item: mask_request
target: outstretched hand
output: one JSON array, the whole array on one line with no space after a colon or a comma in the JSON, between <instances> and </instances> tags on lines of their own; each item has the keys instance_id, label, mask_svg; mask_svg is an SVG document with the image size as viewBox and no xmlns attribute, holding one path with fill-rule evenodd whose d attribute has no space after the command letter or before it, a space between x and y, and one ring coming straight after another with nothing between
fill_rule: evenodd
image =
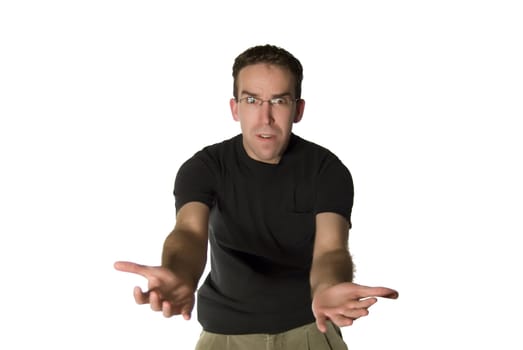
<instances>
[{"instance_id":1,"label":"outstretched hand","mask_svg":"<svg viewBox=\"0 0 523 350\"><path fill-rule=\"evenodd\" d=\"M195 299L194 295L195 289L188 283L168 269L160 266L147 266L138 264L131 262L119 261L114 264L115 270L142 275L148 282L148 290L144 292L139 286L134 288L134 297L137 304L150 304L152 311L161 311L165 317L170 317L174 315L182 315L184 319L189 320L194 306Z\"/></svg>"},{"instance_id":2,"label":"outstretched hand","mask_svg":"<svg viewBox=\"0 0 523 350\"><path fill-rule=\"evenodd\" d=\"M352 325L355 320L369 314L368 308L377 302L377 297L382 297L391 299L395 299L399 296L398 292L392 289L384 287L370 287L348 282L344 282L316 292L313 299L312 307L318 329L324 333L327 331L327 319L340 327Z\"/></svg>"}]
</instances>

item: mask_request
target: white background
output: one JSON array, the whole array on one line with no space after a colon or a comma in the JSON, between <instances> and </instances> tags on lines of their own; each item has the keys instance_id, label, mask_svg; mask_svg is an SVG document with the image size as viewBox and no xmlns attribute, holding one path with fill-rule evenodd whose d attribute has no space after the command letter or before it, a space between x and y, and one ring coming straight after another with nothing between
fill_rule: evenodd
<instances>
[{"instance_id":1,"label":"white background","mask_svg":"<svg viewBox=\"0 0 523 350\"><path fill-rule=\"evenodd\" d=\"M225 1L103 1L3 1L0 5L0 293L1 349L192 349L201 329L194 314L193 320L167 319L133 302L132 287L143 284L142 278L112 270L114 260L130 260L146 264L159 264L162 241L174 225L173 180L180 164L203 146L235 135L240 129L230 116L228 101L232 93L231 67L235 56L248 47L268 43L283 46L298 57L304 66L303 96L307 102L304 120L293 129L297 134L330 148L344 161L353 174L356 190L350 246L358 268L356 282L369 285L383 285L400 290L398 301L381 300L371 310L371 315L343 331L351 350L380 349L521 349L522 289L521 285L522 183L523 12L516 6L519 1L377 1L343 2Z\"/></svg>"}]
</instances>

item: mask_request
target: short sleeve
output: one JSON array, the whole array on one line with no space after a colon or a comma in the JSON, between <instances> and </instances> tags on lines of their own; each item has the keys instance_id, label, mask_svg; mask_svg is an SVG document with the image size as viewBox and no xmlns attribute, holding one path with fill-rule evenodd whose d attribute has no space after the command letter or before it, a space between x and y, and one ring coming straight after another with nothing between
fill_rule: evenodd
<instances>
[{"instance_id":1,"label":"short sleeve","mask_svg":"<svg viewBox=\"0 0 523 350\"><path fill-rule=\"evenodd\" d=\"M315 211L316 214L323 212L333 212L341 215L346 218L352 227L351 218L354 196L354 189L352 177L346 166L334 155L330 155L323 164L318 175Z\"/></svg>"},{"instance_id":2,"label":"short sleeve","mask_svg":"<svg viewBox=\"0 0 523 350\"><path fill-rule=\"evenodd\" d=\"M214 205L216 189L215 188L216 180L209 163L205 158L201 151L181 165L176 176L174 187L175 205L177 211L185 204L189 202L196 201L201 202L210 207Z\"/></svg>"}]
</instances>

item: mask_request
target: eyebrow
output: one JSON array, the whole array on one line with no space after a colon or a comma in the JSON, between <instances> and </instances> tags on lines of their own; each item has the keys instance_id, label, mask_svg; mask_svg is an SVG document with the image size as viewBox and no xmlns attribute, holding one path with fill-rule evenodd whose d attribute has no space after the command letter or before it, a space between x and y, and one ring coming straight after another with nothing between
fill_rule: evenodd
<instances>
[{"instance_id":1,"label":"eyebrow","mask_svg":"<svg viewBox=\"0 0 523 350\"><path fill-rule=\"evenodd\" d=\"M244 91L241 91L240 96L247 95L254 97L259 98L259 95L255 93L250 92L246 90L242 90ZM291 93L289 92L285 92L283 93L275 94L270 98L276 98L288 96L291 96Z\"/></svg>"}]
</instances>

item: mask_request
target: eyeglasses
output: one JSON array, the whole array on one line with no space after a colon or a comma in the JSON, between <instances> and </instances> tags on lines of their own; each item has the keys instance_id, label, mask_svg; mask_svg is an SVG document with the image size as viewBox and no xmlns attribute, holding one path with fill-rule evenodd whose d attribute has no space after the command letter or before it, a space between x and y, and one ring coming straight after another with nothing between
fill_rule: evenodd
<instances>
[{"instance_id":1,"label":"eyeglasses","mask_svg":"<svg viewBox=\"0 0 523 350\"><path fill-rule=\"evenodd\" d=\"M250 107L261 107L265 101L272 107L275 107L279 109L284 109L289 107L295 102L299 99L292 99L286 96L280 97L276 97L266 100L259 98L251 96L247 96L239 99L238 102Z\"/></svg>"}]
</instances>

